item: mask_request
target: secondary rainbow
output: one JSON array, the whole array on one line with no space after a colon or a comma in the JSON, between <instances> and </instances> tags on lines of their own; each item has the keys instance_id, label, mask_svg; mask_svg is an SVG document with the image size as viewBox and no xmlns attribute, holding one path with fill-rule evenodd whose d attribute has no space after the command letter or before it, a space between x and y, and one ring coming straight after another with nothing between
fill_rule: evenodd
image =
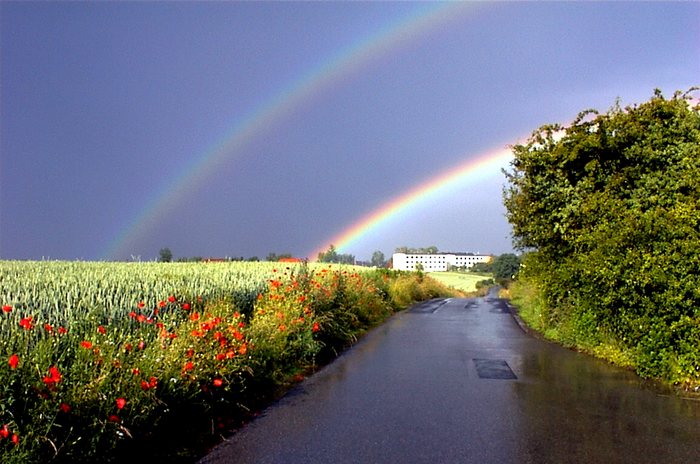
<instances>
[{"instance_id":1,"label":"secondary rainbow","mask_svg":"<svg viewBox=\"0 0 700 464\"><path fill-rule=\"evenodd\" d=\"M297 79L291 82L270 98L233 124L230 130L186 167L179 176L163 184L134 217L109 243L101 259L112 259L129 254L135 243L187 198L188 194L204 183L223 164L241 155L245 145L268 130L274 123L298 110L301 105L310 101L333 84L359 71L364 66L405 44L416 41L424 34L449 21L460 17L463 12L479 8L478 2L447 2L424 5L386 25L380 30L359 40L325 60Z\"/></svg>"},{"instance_id":2,"label":"secondary rainbow","mask_svg":"<svg viewBox=\"0 0 700 464\"><path fill-rule=\"evenodd\" d=\"M325 251L332 243L338 251L348 251L357 243L405 212L419 208L423 204L427 204L437 199L445 196L456 189L461 188L498 174L513 158L510 148L503 148L480 154L475 157L472 155L469 160L432 178L385 203L338 234L318 249L309 254L309 259L315 260L319 253Z\"/></svg>"}]
</instances>

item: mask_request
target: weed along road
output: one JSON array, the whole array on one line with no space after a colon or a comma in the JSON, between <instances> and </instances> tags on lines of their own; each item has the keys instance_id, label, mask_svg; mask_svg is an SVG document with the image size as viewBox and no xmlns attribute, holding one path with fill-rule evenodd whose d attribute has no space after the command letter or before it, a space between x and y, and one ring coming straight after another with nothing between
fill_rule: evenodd
<instances>
[{"instance_id":1,"label":"weed along road","mask_svg":"<svg viewBox=\"0 0 700 464\"><path fill-rule=\"evenodd\" d=\"M503 300L488 297L481 299L452 299L423 303L393 317L330 365L296 386L289 394L212 451L200 463L660 463L700 463L700 402L678 397L623 370L532 337L520 328Z\"/></svg>"}]
</instances>

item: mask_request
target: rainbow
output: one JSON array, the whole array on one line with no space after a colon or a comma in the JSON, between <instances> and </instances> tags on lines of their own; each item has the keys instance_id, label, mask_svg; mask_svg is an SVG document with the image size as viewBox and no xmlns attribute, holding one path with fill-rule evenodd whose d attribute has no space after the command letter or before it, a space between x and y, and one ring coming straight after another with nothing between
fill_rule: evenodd
<instances>
[{"instance_id":1,"label":"rainbow","mask_svg":"<svg viewBox=\"0 0 700 464\"><path fill-rule=\"evenodd\" d=\"M325 244L309 254L310 260L315 260L319 253L326 251L331 244L339 251L344 252L363 239L402 214L443 197L455 190L500 173L514 157L510 148L504 148L483 153L475 157L471 155L469 160L458 166L450 169L397 196L374 210L335 236Z\"/></svg>"},{"instance_id":2,"label":"rainbow","mask_svg":"<svg viewBox=\"0 0 700 464\"><path fill-rule=\"evenodd\" d=\"M437 2L424 5L384 26L381 30L359 40L335 54L287 85L235 123L226 134L183 169L180 175L164 184L129 222L109 243L102 255L102 259L112 259L129 254L138 240L166 217L225 163L242 154L244 146L267 131L271 125L289 115L336 82L341 82L375 60L404 45L414 42L421 36L462 15L464 11L474 10L482 6L475 2Z\"/></svg>"}]
</instances>

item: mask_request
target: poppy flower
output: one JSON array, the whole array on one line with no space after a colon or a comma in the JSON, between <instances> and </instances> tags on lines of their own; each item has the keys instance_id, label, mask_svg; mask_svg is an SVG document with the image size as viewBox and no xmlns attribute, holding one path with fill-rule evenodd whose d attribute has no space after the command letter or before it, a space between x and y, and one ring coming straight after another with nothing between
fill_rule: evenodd
<instances>
[{"instance_id":1,"label":"poppy flower","mask_svg":"<svg viewBox=\"0 0 700 464\"><path fill-rule=\"evenodd\" d=\"M170 303L174 303L176 300L177 299L173 296L169 296L168 299L168 300Z\"/></svg>"},{"instance_id":2,"label":"poppy flower","mask_svg":"<svg viewBox=\"0 0 700 464\"><path fill-rule=\"evenodd\" d=\"M116 404L117 408L121 410L122 409L124 408L127 402L125 399L120 397L116 399Z\"/></svg>"},{"instance_id":3,"label":"poppy flower","mask_svg":"<svg viewBox=\"0 0 700 464\"><path fill-rule=\"evenodd\" d=\"M33 328L33 318L31 317L25 317L20 320L19 325L26 330L29 330Z\"/></svg>"},{"instance_id":4,"label":"poppy flower","mask_svg":"<svg viewBox=\"0 0 700 464\"><path fill-rule=\"evenodd\" d=\"M18 365L19 361L19 358L17 354L12 354L14 355L11 355L8 362L9 364L12 369L16 369Z\"/></svg>"},{"instance_id":5,"label":"poppy flower","mask_svg":"<svg viewBox=\"0 0 700 464\"><path fill-rule=\"evenodd\" d=\"M141 372L139 368L135 368L131 370L134 375L139 375L140 373Z\"/></svg>"},{"instance_id":6,"label":"poppy flower","mask_svg":"<svg viewBox=\"0 0 700 464\"><path fill-rule=\"evenodd\" d=\"M92 343L89 341L84 340L80 342L80 346L86 349L91 349L92 347Z\"/></svg>"},{"instance_id":7,"label":"poppy flower","mask_svg":"<svg viewBox=\"0 0 700 464\"><path fill-rule=\"evenodd\" d=\"M12 306L10 305L4 305L2 308L3 312L8 313L12 311Z\"/></svg>"},{"instance_id":8,"label":"poppy flower","mask_svg":"<svg viewBox=\"0 0 700 464\"><path fill-rule=\"evenodd\" d=\"M53 332L53 328L50 324L46 323L45 325L44 323L44 329L47 331L45 332L51 333Z\"/></svg>"},{"instance_id":9,"label":"poppy flower","mask_svg":"<svg viewBox=\"0 0 700 464\"><path fill-rule=\"evenodd\" d=\"M19 443L19 437L16 433L14 434L13 434L11 439L14 445L18 445Z\"/></svg>"},{"instance_id":10,"label":"poppy flower","mask_svg":"<svg viewBox=\"0 0 700 464\"><path fill-rule=\"evenodd\" d=\"M194 368L194 364L190 361L189 361L187 362L186 362L183 368L184 371L188 371L193 369Z\"/></svg>"},{"instance_id":11,"label":"poppy flower","mask_svg":"<svg viewBox=\"0 0 700 464\"><path fill-rule=\"evenodd\" d=\"M113 415L110 415L108 419L110 422L117 423L121 422L120 418L116 415L112 414Z\"/></svg>"},{"instance_id":12,"label":"poppy flower","mask_svg":"<svg viewBox=\"0 0 700 464\"><path fill-rule=\"evenodd\" d=\"M223 384L223 380L220 378L215 378L213 381L213 385L216 387L221 387Z\"/></svg>"},{"instance_id":13,"label":"poppy flower","mask_svg":"<svg viewBox=\"0 0 700 464\"><path fill-rule=\"evenodd\" d=\"M189 303L185 303L182 305L182 309L185 310L190 310L191 307Z\"/></svg>"},{"instance_id":14,"label":"poppy flower","mask_svg":"<svg viewBox=\"0 0 700 464\"><path fill-rule=\"evenodd\" d=\"M101 324L97 329L98 332L103 335L106 334L106 330Z\"/></svg>"},{"instance_id":15,"label":"poppy flower","mask_svg":"<svg viewBox=\"0 0 700 464\"><path fill-rule=\"evenodd\" d=\"M2 428L0 428L0 438L8 438L9 436L9 429L7 424L4 424Z\"/></svg>"},{"instance_id":16,"label":"poppy flower","mask_svg":"<svg viewBox=\"0 0 700 464\"><path fill-rule=\"evenodd\" d=\"M312 332L318 332L320 329L319 323L315 321L312 327Z\"/></svg>"},{"instance_id":17,"label":"poppy flower","mask_svg":"<svg viewBox=\"0 0 700 464\"><path fill-rule=\"evenodd\" d=\"M140 301L137 305L138 308L143 308L145 307L145 303L142 301Z\"/></svg>"},{"instance_id":18,"label":"poppy flower","mask_svg":"<svg viewBox=\"0 0 700 464\"><path fill-rule=\"evenodd\" d=\"M71 410L71 406L66 403L61 403L59 407L62 412L65 413L69 413Z\"/></svg>"},{"instance_id":19,"label":"poppy flower","mask_svg":"<svg viewBox=\"0 0 700 464\"><path fill-rule=\"evenodd\" d=\"M49 376L45 376L42 381L49 387L54 385L60 382L62 378L60 371L54 366L49 367Z\"/></svg>"},{"instance_id":20,"label":"poppy flower","mask_svg":"<svg viewBox=\"0 0 700 464\"><path fill-rule=\"evenodd\" d=\"M159 307L161 308L166 306L166 302L161 300L158 304Z\"/></svg>"},{"instance_id":21,"label":"poppy flower","mask_svg":"<svg viewBox=\"0 0 700 464\"><path fill-rule=\"evenodd\" d=\"M63 327L59 327L58 329L58 333L61 335L64 335L68 333L67 329Z\"/></svg>"}]
</instances>

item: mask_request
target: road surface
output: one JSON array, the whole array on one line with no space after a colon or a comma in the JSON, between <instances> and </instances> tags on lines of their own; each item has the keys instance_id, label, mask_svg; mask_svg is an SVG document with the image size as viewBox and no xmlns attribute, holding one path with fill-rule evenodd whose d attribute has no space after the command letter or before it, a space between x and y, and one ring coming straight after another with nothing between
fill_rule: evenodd
<instances>
[{"instance_id":1,"label":"road surface","mask_svg":"<svg viewBox=\"0 0 700 464\"><path fill-rule=\"evenodd\" d=\"M451 299L424 303L396 315L331 364L299 384L289 394L200 460L201 464L230 463L580 463L700 463L700 402L678 397L623 370L532 337L521 330L504 300L489 297L476 299Z\"/></svg>"}]
</instances>

